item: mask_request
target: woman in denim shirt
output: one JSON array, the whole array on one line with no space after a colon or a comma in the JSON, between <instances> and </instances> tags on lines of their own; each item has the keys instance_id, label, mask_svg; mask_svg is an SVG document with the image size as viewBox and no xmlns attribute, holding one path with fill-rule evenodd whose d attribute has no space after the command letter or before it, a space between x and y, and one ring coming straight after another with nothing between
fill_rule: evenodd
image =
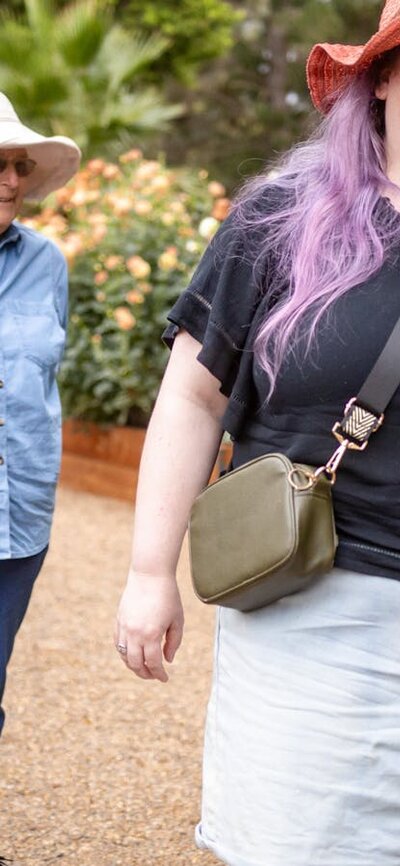
<instances>
[{"instance_id":1,"label":"woman in denim shirt","mask_svg":"<svg viewBox=\"0 0 400 866\"><path fill-rule=\"evenodd\" d=\"M56 246L44 236L14 221L24 199L39 200L68 181L79 167L80 151L72 140L62 137L45 138L22 124L6 96L0 93L0 733L4 723L4 712L1 705L8 663L16 634L26 611L34 582L42 566L48 546L60 460L61 414L56 381L56 372L64 347L67 313L67 272L65 260Z\"/></svg>"}]
</instances>

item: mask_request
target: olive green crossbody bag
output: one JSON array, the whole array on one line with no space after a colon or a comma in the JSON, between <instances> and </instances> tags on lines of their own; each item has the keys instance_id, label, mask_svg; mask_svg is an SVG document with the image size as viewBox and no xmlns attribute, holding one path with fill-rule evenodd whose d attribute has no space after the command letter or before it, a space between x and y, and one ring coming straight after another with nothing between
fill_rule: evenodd
<instances>
[{"instance_id":1,"label":"olive green crossbody bag","mask_svg":"<svg viewBox=\"0 0 400 866\"><path fill-rule=\"evenodd\" d=\"M247 611L259 608L302 589L315 577L332 569L337 544L331 492L340 462L348 449L365 450L370 436L382 425L385 410L400 382L400 319L357 397L350 399L341 422L336 422L331 431L340 443L326 464L318 468L292 463L283 453L266 454L228 473L205 489L194 502L189 523L189 543L193 586L198 597L207 604L216 604Z\"/></svg>"}]
</instances>

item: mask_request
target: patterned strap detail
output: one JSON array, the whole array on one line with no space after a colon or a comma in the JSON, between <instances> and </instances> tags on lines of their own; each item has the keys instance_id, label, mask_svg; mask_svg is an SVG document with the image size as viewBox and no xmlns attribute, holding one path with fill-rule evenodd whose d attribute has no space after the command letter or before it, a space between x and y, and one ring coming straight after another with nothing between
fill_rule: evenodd
<instances>
[{"instance_id":1,"label":"patterned strap detail","mask_svg":"<svg viewBox=\"0 0 400 866\"><path fill-rule=\"evenodd\" d=\"M343 438L348 438L361 445L367 442L369 438L380 426L383 420L383 416L376 416L370 411L362 407L353 400L346 408L343 419L337 427L337 432L339 432Z\"/></svg>"}]
</instances>

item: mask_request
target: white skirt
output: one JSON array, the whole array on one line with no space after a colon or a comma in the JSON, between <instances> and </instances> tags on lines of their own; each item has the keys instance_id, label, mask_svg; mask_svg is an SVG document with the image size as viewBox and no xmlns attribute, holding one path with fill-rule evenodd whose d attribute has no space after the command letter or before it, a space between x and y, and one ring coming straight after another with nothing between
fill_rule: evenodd
<instances>
[{"instance_id":1,"label":"white skirt","mask_svg":"<svg viewBox=\"0 0 400 866\"><path fill-rule=\"evenodd\" d=\"M335 569L308 589L256 612L244 613L221 608L218 613L213 684L208 711L205 742L202 819L196 833L197 846L208 849L229 866L400 866L400 581Z\"/></svg>"}]
</instances>

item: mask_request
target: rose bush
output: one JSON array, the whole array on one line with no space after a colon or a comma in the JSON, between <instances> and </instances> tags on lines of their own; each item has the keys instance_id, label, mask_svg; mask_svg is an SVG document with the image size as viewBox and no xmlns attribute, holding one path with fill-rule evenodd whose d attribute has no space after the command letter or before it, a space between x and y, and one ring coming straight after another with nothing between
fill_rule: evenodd
<instances>
[{"instance_id":1,"label":"rose bush","mask_svg":"<svg viewBox=\"0 0 400 866\"><path fill-rule=\"evenodd\" d=\"M139 150L133 150L120 157L119 165L99 159L92 159L68 186L60 190L46 207L23 222L43 232L57 243L67 257L70 270L70 321L68 345L60 373L61 395L66 416L119 425L145 423L152 409L168 354L161 339L168 311L188 282L206 244L228 212L229 203L222 185L215 181L209 182L205 170L197 173L168 168L160 161L144 159Z\"/></svg>"}]
</instances>

